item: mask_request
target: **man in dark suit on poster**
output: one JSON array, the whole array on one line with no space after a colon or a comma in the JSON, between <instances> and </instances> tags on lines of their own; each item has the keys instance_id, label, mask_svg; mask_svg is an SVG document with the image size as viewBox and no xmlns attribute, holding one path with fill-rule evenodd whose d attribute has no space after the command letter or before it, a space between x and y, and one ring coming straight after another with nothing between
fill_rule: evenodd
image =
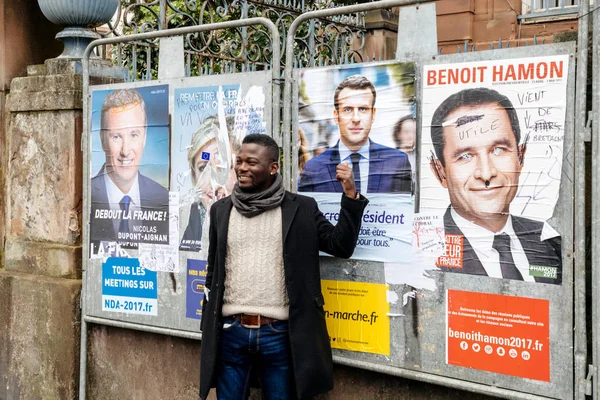
<instances>
[{"instance_id":1,"label":"man in dark suit on poster","mask_svg":"<svg viewBox=\"0 0 600 400\"><path fill-rule=\"evenodd\" d=\"M91 179L91 199L90 240L92 244L92 254L97 253L100 242L118 242L124 247L135 247L139 242L149 243L168 244L168 191L162 185L138 172L146 141L147 119L144 99L136 89L118 89L106 95L102 108L100 138L105 157L105 163L97 175Z\"/></svg>"},{"instance_id":2,"label":"man in dark suit on poster","mask_svg":"<svg viewBox=\"0 0 600 400\"><path fill-rule=\"evenodd\" d=\"M509 207L517 192L526 150L527 138L521 144L521 133L517 114L509 99L495 90L484 88L463 90L448 97L436 110L431 121L431 138L435 152L430 163L431 170L442 186L448 190L451 203L444 215L444 221L447 246L446 254L438 259L438 265L443 271L543 283L561 283L561 237L546 223L509 214Z\"/></svg>"},{"instance_id":3,"label":"man in dark suit on poster","mask_svg":"<svg viewBox=\"0 0 600 400\"><path fill-rule=\"evenodd\" d=\"M354 75L347 78L338 85L334 95L334 119L339 128L340 139L336 145L308 161L300 177L298 192L342 192L342 185L335 179L337 165L345 161L352 166L358 191L364 193L412 193L411 167L407 156L404 152L381 145L370 140L369 136L376 112L375 106L376 92L372 83L362 75Z\"/></svg>"}]
</instances>

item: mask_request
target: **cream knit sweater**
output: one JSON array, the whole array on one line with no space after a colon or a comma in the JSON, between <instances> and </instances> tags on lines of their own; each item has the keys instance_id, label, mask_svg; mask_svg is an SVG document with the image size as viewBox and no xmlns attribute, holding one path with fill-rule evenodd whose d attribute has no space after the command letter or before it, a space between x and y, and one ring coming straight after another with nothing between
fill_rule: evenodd
<instances>
[{"instance_id":1,"label":"cream knit sweater","mask_svg":"<svg viewBox=\"0 0 600 400\"><path fill-rule=\"evenodd\" d=\"M253 314L259 314L276 319L287 320L289 313L289 301L286 288L283 263L282 226L282 216L280 207L265 212L252 218L243 217L233 206L230 216L227 241L227 252L225 266L226 271L224 301L222 312L223 316L227 316L240 313Z\"/></svg>"}]
</instances>

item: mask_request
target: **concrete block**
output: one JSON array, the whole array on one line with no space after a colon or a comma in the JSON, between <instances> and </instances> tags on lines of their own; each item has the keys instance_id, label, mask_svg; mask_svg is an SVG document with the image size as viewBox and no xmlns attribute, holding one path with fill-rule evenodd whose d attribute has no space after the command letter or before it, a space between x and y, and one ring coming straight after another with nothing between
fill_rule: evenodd
<instances>
[{"instance_id":1,"label":"concrete block","mask_svg":"<svg viewBox=\"0 0 600 400\"><path fill-rule=\"evenodd\" d=\"M511 12L509 13L496 13L494 20L488 22L486 32L487 39L491 41L501 39L516 39L517 37L516 31L517 27L517 22L515 14Z\"/></svg>"},{"instance_id":2,"label":"concrete block","mask_svg":"<svg viewBox=\"0 0 600 400\"><path fill-rule=\"evenodd\" d=\"M33 65L28 65L27 68L27 75L30 76L34 76L45 75L48 73L44 64L35 64Z\"/></svg>"},{"instance_id":3,"label":"concrete block","mask_svg":"<svg viewBox=\"0 0 600 400\"><path fill-rule=\"evenodd\" d=\"M313 400L362 400L366 399L375 400L398 400L402 399L423 400L493 400L491 397L421 382L378 373L366 370L353 368L340 365L334 365L334 390L326 394L318 396Z\"/></svg>"},{"instance_id":4,"label":"concrete block","mask_svg":"<svg viewBox=\"0 0 600 400\"><path fill-rule=\"evenodd\" d=\"M200 351L200 342L193 340L97 325L93 325L89 331L87 399L104 400L198 400Z\"/></svg>"},{"instance_id":5,"label":"concrete block","mask_svg":"<svg viewBox=\"0 0 600 400\"><path fill-rule=\"evenodd\" d=\"M437 21L437 25L438 43L443 42L449 42L455 40L471 40L473 35L472 30L472 22L473 14L469 12L460 14L444 15L438 16Z\"/></svg>"},{"instance_id":6,"label":"concrete block","mask_svg":"<svg viewBox=\"0 0 600 400\"><path fill-rule=\"evenodd\" d=\"M7 105L8 112L19 112L36 111L41 110L46 111L82 109L83 105L82 98L82 89L77 90L65 90L59 91L53 90L39 91L31 93L29 92L20 92L12 93L8 96ZM28 79L26 78L18 78L21 79Z\"/></svg>"},{"instance_id":7,"label":"concrete block","mask_svg":"<svg viewBox=\"0 0 600 400\"><path fill-rule=\"evenodd\" d=\"M81 246L71 246L52 243L29 241L24 241L10 237L6 240L5 251L5 267L7 271L13 271L25 273L42 275L61 278L76 279L81 279L82 263L82 255Z\"/></svg>"},{"instance_id":8,"label":"concrete block","mask_svg":"<svg viewBox=\"0 0 600 400\"><path fill-rule=\"evenodd\" d=\"M81 90L83 83L82 76L74 74L66 74L62 75L35 75L22 78L16 78L11 81L11 94L14 94L18 92L38 92L43 91L60 92L70 90Z\"/></svg>"},{"instance_id":9,"label":"concrete block","mask_svg":"<svg viewBox=\"0 0 600 400\"><path fill-rule=\"evenodd\" d=\"M82 281L43 277L32 275L0 271L0 350L0 399L39 400L68 400L77 398L78 384L80 327L79 322L79 299Z\"/></svg>"},{"instance_id":10,"label":"concrete block","mask_svg":"<svg viewBox=\"0 0 600 400\"><path fill-rule=\"evenodd\" d=\"M467 12L475 12L475 0L444 0L436 2L436 7L437 15L457 14Z\"/></svg>"},{"instance_id":11,"label":"concrete block","mask_svg":"<svg viewBox=\"0 0 600 400\"><path fill-rule=\"evenodd\" d=\"M7 235L28 241L35 240L73 245L79 244L81 234L82 180L82 154L80 148L82 125L82 111L40 112L10 114L8 141L7 145L10 153L7 182Z\"/></svg>"},{"instance_id":12,"label":"concrete block","mask_svg":"<svg viewBox=\"0 0 600 400\"><path fill-rule=\"evenodd\" d=\"M88 336L87 398L97 400L197 400L199 374L200 342L191 340L140 332L105 326L93 325ZM318 396L313 400L390 400L394 399L431 400L491 400L491 397L359 369L334 365L334 390L326 394ZM261 398L259 389L251 389L250 400L258 400ZM214 389L209 399L216 399Z\"/></svg>"},{"instance_id":13,"label":"concrete block","mask_svg":"<svg viewBox=\"0 0 600 400\"><path fill-rule=\"evenodd\" d=\"M488 0L474 0L474 11L476 15L483 15L487 18L488 12Z\"/></svg>"},{"instance_id":14,"label":"concrete block","mask_svg":"<svg viewBox=\"0 0 600 400\"><path fill-rule=\"evenodd\" d=\"M387 10L374 10L366 13L365 20L365 25L367 30L370 31L381 29L392 30L390 31L396 32L398 27L398 14L391 12Z\"/></svg>"},{"instance_id":15,"label":"concrete block","mask_svg":"<svg viewBox=\"0 0 600 400\"><path fill-rule=\"evenodd\" d=\"M115 81L123 81L126 77L128 73L126 68L113 66L112 62L97 58L93 58L89 60L90 76L111 78ZM81 75L83 72L82 62L70 59L53 58L45 61L48 75L53 75L74 74Z\"/></svg>"}]
</instances>

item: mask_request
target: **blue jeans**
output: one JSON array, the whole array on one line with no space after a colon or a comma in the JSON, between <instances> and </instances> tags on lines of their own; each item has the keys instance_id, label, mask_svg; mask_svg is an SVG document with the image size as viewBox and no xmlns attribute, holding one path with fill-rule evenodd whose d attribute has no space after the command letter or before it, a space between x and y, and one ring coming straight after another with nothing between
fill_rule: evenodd
<instances>
[{"instance_id":1,"label":"blue jeans","mask_svg":"<svg viewBox=\"0 0 600 400\"><path fill-rule=\"evenodd\" d=\"M216 390L218 400L234 400L247 399L249 395L251 371L256 371L263 394L263 398L267 400L282 400L295 399L292 369L292 362L289 342L287 321L275 321L254 329L246 328L238 321L231 317L225 317L220 343Z\"/></svg>"}]
</instances>

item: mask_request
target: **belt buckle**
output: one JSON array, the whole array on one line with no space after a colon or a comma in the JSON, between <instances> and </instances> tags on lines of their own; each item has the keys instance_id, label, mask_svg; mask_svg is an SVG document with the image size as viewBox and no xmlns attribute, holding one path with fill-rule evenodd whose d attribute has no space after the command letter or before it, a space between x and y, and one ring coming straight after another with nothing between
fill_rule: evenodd
<instances>
[{"instance_id":1,"label":"belt buckle","mask_svg":"<svg viewBox=\"0 0 600 400\"><path fill-rule=\"evenodd\" d=\"M255 324L248 324L244 323L244 322L245 317L254 317L254 316L243 314L241 314L240 321L241 325L246 328L251 329L259 329L261 326L261 315L259 314L255 316L257 319L257 323Z\"/></svg>"}]
</instances>

